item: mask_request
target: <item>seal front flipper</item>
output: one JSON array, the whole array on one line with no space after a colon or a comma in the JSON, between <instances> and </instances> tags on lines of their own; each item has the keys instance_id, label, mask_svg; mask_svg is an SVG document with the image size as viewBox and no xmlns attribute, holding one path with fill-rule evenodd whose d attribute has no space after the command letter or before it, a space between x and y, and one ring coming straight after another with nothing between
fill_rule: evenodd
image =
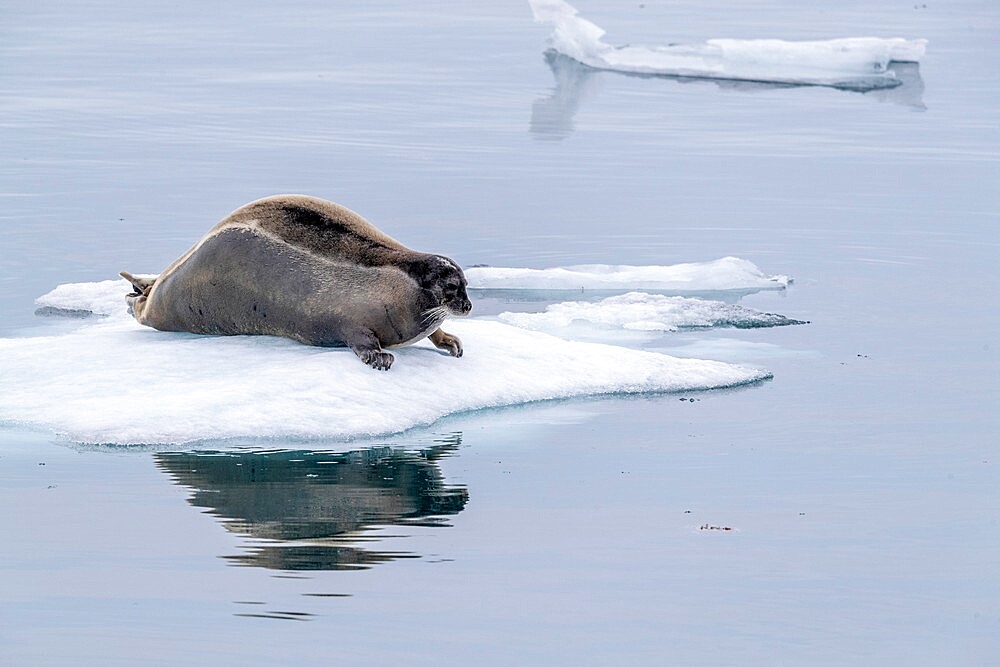
<instances>
[{"instance_id":1,"label":"seal front flipper","mask_svg":"<svg viewBox=\"0 0 1000 667\"><path fill-rule=\"evenodd\" d=\"M463 348L460 339L454 335L448 334L439 328L429 335L430 341L438 348L448 351L451 356L460 358L463 354Z\"/></svg>"},{"instance_id":2,"label":"seal front flipper","mask_svg":"<svg viewBox=\"0 0 1000 667\"><path fill-rule=\"evenodd\" d=\"M363 329L358 329L349 333L345 333L341 338L346 345L366 364L377 370L388 370L392 364L394 359L392 354L382 350L380 342L371 330Z\"/></svg>"}]
</instances>

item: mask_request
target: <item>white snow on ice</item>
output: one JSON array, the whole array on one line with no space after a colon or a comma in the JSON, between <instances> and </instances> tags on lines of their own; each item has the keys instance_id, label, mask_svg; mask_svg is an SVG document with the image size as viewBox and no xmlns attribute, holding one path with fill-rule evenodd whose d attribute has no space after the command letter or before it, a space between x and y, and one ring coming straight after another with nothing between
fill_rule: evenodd
<instances>
[{"instance_id":1,"label":"white snow on ice","mask_svg":"<svg viewBox=\"0 0 1000 667\"><path fill-rule=\"evenodd\" d=\"M589 325L600 328L622 328L634 331L669 332L684 328L708 327L762 328L798 324L803 323L780 315L758 311L739 305L710 300L634 292L611 297L596 302L578 301L556 303L549 306L541 313L505 312L497 317L502 321L523 328L559 335L575 325Z\"/></svg>"},{"instance_id":2,"label":"white snow on ice","mask_svg":"<svg viewBox=\"0 0 1000 667\"><path fill-rule=\"evenodd\" d=\"M686 359L611 345L570 341L488 320L447 321L445 329L462 337L466 353L460 360L445 356L426 342L394 352L397 360L389 372L373 372L346 349L310 347L280 338L252 336L218 337L161 332L139 325L127 314L124 298L130 287L124 280L61 286L38 300L38 305L99 312L107 318L83 321L77 329L60 335L0 339L0 422L46 427L81 443L180 443L231 438L343 438L391 433L432 422L449 413L551 399L601 394L682 391L734 386L771 377L766 371L721 362Z\"/></svg>"},{"instance_id":3,"label":"white snow on ice","mask_svg":"<svg viewBox=\"0 0 1000 667\"><path fill-rule=\"evenodd\" d=\"M785 289L792 279L783 275L768 276L750 261L735 257L725 257L713 261L659 266L606 265L602 264L573 266L544 269L487 267L472 267L464 270L469 287L475 289L592 290L649 290L679 292L745 291Z\"/></svg>"},{"instance_id":4,"label":"white snow on ice","mask_svg":"<svg viewBox=\"0 0 1000 667\"><path fill-rule=\"evenodd\" d=\"M563 0L529 0L536 21L554 25L554 30L549 41L553 49L591 67L629 73L700 77L797 84L822 85L862 89L898 86L893 73L887 69L890 62L919 62L926 49L926 40L918 39L859 37L817 41L788 41L773 39L710 39L700 44L676 45L648 47L633 45L617 47L602 42L605 30L578 15L577 10Z\"/></svg>"}]
</instances>

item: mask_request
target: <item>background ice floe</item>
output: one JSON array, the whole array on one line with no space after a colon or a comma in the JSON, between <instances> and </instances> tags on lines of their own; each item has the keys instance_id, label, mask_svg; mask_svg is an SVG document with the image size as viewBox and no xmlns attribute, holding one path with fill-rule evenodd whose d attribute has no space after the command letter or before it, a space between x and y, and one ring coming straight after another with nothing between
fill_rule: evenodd
<instances>
[{"instance_id":1,"label":"background ice floe","mask_svg":"<svg viewBox=\"0 0 1000 667\"><path fill-rule=\"evenodd\" d=\"M596 302L581 301L563 302L550 305L541 313L505 312L498 316L501 321L523 328L557 334L576 324L587 324L603 328L622 328L634 331L667 332L687 328L712 327L761 328L801 324L805 322L788 318L782 315L758 311L740 305L702 299L635 292L609 297Z\"/></svg>"},{"instance_id":2,"label":"background ice floe","mask_svg":"<svg viewBox=\"0 0 1000 667\"><path fill-rule=\"evenodd\" d=\"M472 267L465 270L469 288L476 289L591 290L650 290L676 292L749 291L783 289L792 281L785 275L767 276L750 261L735 257L725 257L707 262L641 266L621 265L581 265L543 269L488 267Z\"/></svg>"},{"instance_id":3,"label":"background ice floe","mask_svg":"<svg viewBox=\"0 0 1000 667\"><path fill-rule=\"evenodd\" d=\"M578 16L575 8L562 0L529 0L536 21L552 24L555 28L549 40L553 49L590 67L630 73L697 77L811 85L823 85L864 90L897 86L898 82L888 67L889 62L918 62L925 52L926 40L916 39L861 37L816 41L710 39L701 44L675 45L650 47L636 46L615 47L601 41L605 31L597 25Z\"/></svg>"},{"instance_id":4,"label":"background ice floe","mask_svg":"<svg viewBox=\"0 0 1000 667\"><path fill-rule=\"evenodd\" d=\"M48 427L76 441L94 443L171 443L251 437L343 438L397 432L455 412L549 399L599 394L683 391L735 386L771 377L767 371L719 362L679 358L611 345L570 341L489 320L448 321L446 329L462 337L467 354L458 360L439 353L426 342L395 352L397 360L390 372L376 372L360 363L348 349L307 347L285 339L253 336L217 337L160 332L139 325L127 314L123 296L130 288L125 280L63 285L37 300L39 305L77 311L91 309L107 318L86 321L73 331L57 335L0 339L0 421Z\"/></svg>"}]
</instances>

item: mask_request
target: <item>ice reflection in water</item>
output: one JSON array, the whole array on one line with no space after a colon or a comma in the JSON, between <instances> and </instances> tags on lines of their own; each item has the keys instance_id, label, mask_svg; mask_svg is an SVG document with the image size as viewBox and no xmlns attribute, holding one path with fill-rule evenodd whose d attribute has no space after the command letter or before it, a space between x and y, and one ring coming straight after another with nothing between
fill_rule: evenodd
<instances>
[{"instance_id":1,"label":"ice reflection in water","mask_svg":"<svg viewBox=\"0 0 1000 667\"><path fill-rule=\"evenodd\" d=\"M374 527L386 525L448 526L445 517L462 511L469 497L466 487L445 483L437 462L459 446L462 434L456 434L434 446L416 452L390 447L376 447L341 453L295 450L256 452L185 452L156 454L157 465L177 483L194 491L188 502L219 518L227 529L255 540L241 555L225 556L232 564L290 571L364 569L389 560L420 557L413 553L370 550L359 545L378 539L364 534Z\"/></svg>"},{"instance_id":2,"label":"ice reflection in water","mask_svg":"<svg viewBox=\"0 0 1000 667\"><path fill-rule=\"evenodd\" d=\"M553 50L547 50L544 55L546 61L553 73L555 85L551 95L535 100L532 107L531 124L531 131L534 136L541 139L563 139L574 131L574 117L581 103L597 94L599 87L599 71Z\"/></svg>"},{"instance_id":3,"label":"ice reflection in water","mask_svg":"<svg viewBox=\"0 0 1000 667\"><path fill-rule=\"evenodd\" d=\"M550 95L534 100L529 130L536 138L561 140L574 132L574 118L581 104L598 93L602 76L611 75L672 80L681 84L701 84L710 83L725 91L756 92L774 89L803 87L807 84L799 84L706 78L598 70L550 49L544 53L544 59L554 74L555 86ZM868 98L908 107L919 112L927 109L923 101L924 83L921 76L919 63L891 62L887 69L895 74L899 84L893 87L864 90L840 88L845 91L864 95Z\"/></svg>"}]
</instances>

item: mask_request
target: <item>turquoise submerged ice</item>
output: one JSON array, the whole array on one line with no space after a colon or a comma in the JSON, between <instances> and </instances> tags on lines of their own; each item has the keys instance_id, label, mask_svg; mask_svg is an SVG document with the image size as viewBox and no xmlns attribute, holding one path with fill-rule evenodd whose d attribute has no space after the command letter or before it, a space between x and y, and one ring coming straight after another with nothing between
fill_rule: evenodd
<instances>
[{"instance_id":1,"label":"turquoise submerged ice","mask_svg":"<svg viewBox=\"0 0 1000 667\"><path fill-rule=\"evenodd\" d=\"M578 16L575 8L562 0L529 0L536 20L555 26L549 42L553 49L590 67L627 73L696 77L868 89L894 86L899 84L888 68L889 62L918 62L926 50L926 40L918 39L860 37L815 41L789 41L773 39L709 39L703 43L648 47L632 45L617 47L602 42L605 31L593 23Z\"/></svg>"},{"instance_id":2,"label":"turquoise submerged ice","mask_svg":"<svg viewBox=\"0 0 1000 667\"><path fill-rule=\"evenodd\" d=\"M467 354L459 360L440 353L426 342L393 352L398 357L391 371L380 374L361 364L348 349L310 347L280 338L251 336L219 337L160 332L137 324L126 311L124 296L130 289L124 280L61 285L36 301L48 311L91 312L98 317L83 320L72 331L51 335L0 339L0 372L5 386L17 386L19 391L0 394L0 421L48 428L75 441L91 443L160 444L249 437L342 438L398 432L456 412L585 395L701 390L746 384L771 377L765 370L715 361L681 358L608 344L564 340L551 335L485 319L447 321L445 329L461 337Z\"/></svg>"}]
</instances>

